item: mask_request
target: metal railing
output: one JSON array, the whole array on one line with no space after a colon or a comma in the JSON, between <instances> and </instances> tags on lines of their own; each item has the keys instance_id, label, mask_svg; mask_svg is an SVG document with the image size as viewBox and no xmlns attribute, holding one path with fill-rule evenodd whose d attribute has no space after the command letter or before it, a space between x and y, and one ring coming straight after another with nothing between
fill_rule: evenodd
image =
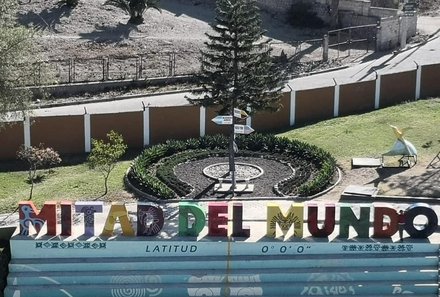
<instances>
[{"instance_id":1,"label":"metal railing","mask_svg":"<svg viewBox=\"0 0 440 297\"><path fill-rule=\"evenodd\" d=\"M351 56L351 49L356 49L360 50L364 49L367 53L371 50L375 51L376 45L376 37L378 25L376 24L371 24L369 25L355 26L334 30L328 31L328 48L336 50L337 58L340 58L342 52L346 52L346 56Z\"/></svg>"}]
</instances>

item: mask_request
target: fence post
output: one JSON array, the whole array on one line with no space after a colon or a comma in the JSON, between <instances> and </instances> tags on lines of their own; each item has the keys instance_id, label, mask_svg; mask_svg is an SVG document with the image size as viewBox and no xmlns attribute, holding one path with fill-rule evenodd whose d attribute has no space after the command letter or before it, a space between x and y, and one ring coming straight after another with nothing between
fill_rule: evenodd
<instances>
[{"instance_id":1,"label":"fence post","mask_svg":"<svg viewBox=\"0 0 440 297\"><path fill-rule=\"evenodd\" d=\"M375 109L378 109L380 107L381 85L381 75L376 72L376 77L375 94Z\"/></svg>"},{"instance_id":2,"label":"fence post","mask_svg":"<svg viewBox=\"0 0 440 297\"><path fill-rule=\"evenodd\" d=\"M106 62L105 64L105 58L102 58L102 80L104 81L106 80L106 76L105 71L106 73L105 68L106 68L105 66Z\"/></svg>"},{"instance_id":3,"label":"fence post","mask_svg":"<svg viewBox=\"0 0 440 297\"><path fill-rule=\"evenodd\" d=\"M340 31L338 31L337 34L337 42L338 46L337 48L338 54L337 52L337 57L339 60L340 54Z\"/></svg>"},{"instance_id":4,"label":"fence post","mask_svg":"<svg viewBox=\"0 0 440 297\"><path fill-rule=\"evenodd\" d=\"M41 86L42 85L41 82L41 67L42 63L40 63L42 62L38 63L38 81L39 83L37 84Z\"/></svg>"},{"instance_id":5,"label":"fence post","mask_svg":"<svg viewBox=\"0 0 440 297\"><path fill-rule=\"evenodd\" d=\"M172 57L172 53L169 53L169 71L168 76L173 76L173 68Z\"/></svg>"},{"instance_id":6,"label":"fence post","mask_svg":"<svg viewBox=\"0 0 440 297\"><path fill-rule=\"evenodd\" d=\"M422 66L420 65L415 61L413 62L417 65L416 74L416 84L415 99L418 100L420 99L421 95L421 82Z\"/></svg>"},{"instance_id":7,"label":"fence post","mask_svg":"<svg viewBox=\"0 0 440 297\"><path fill-rule=\"evenodd\" d=\"M400 41L400 49L405 49L407 45L407 17L403 16L404 17L399 18L399 21L401 20L401 22L399 22L401 24Z\"/></svg>"},{"instance_id":8,"label":"fence post","mask_svg":"<svg viewBox=\"0 0 440 297\"><path fill-rule=\"evenodd\" d=\"M329 53L329 38L328 34L325 34L323 38L323 61L326 62L328 61Z\"/></svg>"},{"instance_id":9,"label":"fence post","mask_svg":"<svg viewBox=\"0 0 440 297\"><path fill-rule=\"evenodd\" d=\"M381 47L381 33L382 35L381 29L380 22L377 23L376 32L376 51L380 51Z\"/></svg>"},{"instance_id":10,"label":"fence post","mask_svg":"<svg viewBox=\"0 0 440 297\"><path fill-rule=\"evenodd\" d=\"M30 121L30 117L25 115L24 118L23 128L24 130L24 145L27 149L28 148L31 146L31 136Z\"/></svg>"},{"instance_id":11,"label":"fence post","mask_svg":"<svg viewBox=\"0 0 440 297\"><path fill-rule=\"evenodd\" d=\"M138 59L139 59L139 70L138 68L139 73L138 76L140 80L142 77L143 61L142 55L140 55Z\"/></svg>"},{"instance_id":12,"label":"fence post","mask_svg":"<svg viewBox=\"0 0 440 297\"><path fill-rule=\"evenodd\" d=\"M287 86L289 87L291 91L290 94L290 126L294 126L295 125L296 105L296 91L291 88L289 84Z\"/></svg>"},{"instance_id":13,"label":"fence post","mask_svg":"<svg viewBox=\"0 0 440 297\"><path fill-rule=\"evenodd\" d=\"M334 84L335 82L334 91L334 112L333 116L336 117L340 116L339 115L339 108L340 90L340 85L338 84L337 83L335 79L333 77Z\"/></svg>"},{"instance_id":14,"label":"fence post","mask_svg":"<svg viewBox=\"0 0 440 297\"><path fill-rule=\"evenodd\" d=\"M150 124L149 107L147 106L145 106L144 102L142 102L143 108L143 143L144 147L150 145Z\"/></svg>"},{"instance_id":15,"label":"fence post","mask_svg":"<svg viewBox=\"0 0 440 297\"><path fill-rule=\"evenodd\" d=\"M349 32L348 43L348 56L351 56L351 41L352 37L350 36L352 36L351 32L352 32L351 30L353 29L349 28Z\"/></svg>"},{"instance_id":16,"label":"fence post","mask_svg":"<svg viewBox=\"0 0 440 297\"><path fill-rule=\"evenodd\" d=\"M84 117L84 136L85 146L84 148L86 153L89 153L91 150L91 118L90 114L88 114L86 109L84 106L84 112L85 110Z\"/></svg>"},{"instance_id":17,"label":"fence post","mask_svg":"<svg viewBox=\"0 0 440 297\"><path fill-rule=\"evenodd\" d=\"M76 78L76 66L75 59L72 59L72 82L75 82Z\"/></svg>"},{"instance_id":18,"label":"fence post","mask_svg":"<svg viewBox=\"0 0 440 297\"><path fill-rule=\"evenodd\" d=\"M206 132L206 107L200 106L200 137L201 137L205 136Z\"/></svg>"},{"instance_id":19,"label":"fence post","mask_svg":"<svg viewBox=\"0 0 440 297\"><path fill-rule=\"evenodd\" d=\"M251 126L252 126L252 117L250 116L249 115L246 119L246 125ZM251 110L251 107L249 105L249 103L246 112L247 110L250 114Z\"/></svg>"},{"instance_id":20,"label":"fence post","mask_svg":"<svg viewBox=\"0 0 440 297\"><path fill-rule=\"evenodd\" d=\"M72 73L72 64L71 57L68 61L68 83L71 83Z\"/></svg>"}]
</instances>

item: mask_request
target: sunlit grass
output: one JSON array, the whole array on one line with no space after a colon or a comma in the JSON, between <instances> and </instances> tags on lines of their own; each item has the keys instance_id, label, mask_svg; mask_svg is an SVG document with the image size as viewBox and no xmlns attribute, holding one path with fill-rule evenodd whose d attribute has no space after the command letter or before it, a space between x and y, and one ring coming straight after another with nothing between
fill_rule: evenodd
<instances>
[{"instance_id":1,"label":"sunlit grass","mask_svg":"<svg viewBox=\"0 0 440 297\"><path fill-rule=\"evenodd\" d=\"M390 150L396 138L389 125L394 125L400 128L408 128L403 136L409 141L414 144L417 149L420 160L431 160L440 150L440 98L413 102L358 115L336 118L286 132L279 135L305 141L318 146L330 152L342 164L350 162L352 157L379 157L384 153Z\"/></svg>"},{"instance_id":2,"label":"sunlit grass","mask_svg":"<svg viewBox=\"0 0 440 297\"><path fill-rule=\"evenodd\" d=\"M395 125L401 128L410 128L405 132L405 137L414 144L418 151L420 160L431 160L440 150L440 99L432 99L408 103L364 114L337 118L295 129L279 135L301 140L318 146L328 151L335 156L339 164L349 164L352 157L378 157L389 150L395 141L395 137L389 124ZM39 172L45 177L35 185L32 199L37 206L41 206L44 201L53 200L89 200L100 199L104 191L103 177L97 172L89 169L86 163L76 165L57 167L50 171L44 170ZM12 212L17 206L19 201L28 199L30 186L27 182L27 171L17 172L0 172L0 213ZM107 196L116 201L120 195L125 196L123 177L130 164L130 161L122 161L117 164L109 179L109 192Z\"/></svg>"}]
</instances>

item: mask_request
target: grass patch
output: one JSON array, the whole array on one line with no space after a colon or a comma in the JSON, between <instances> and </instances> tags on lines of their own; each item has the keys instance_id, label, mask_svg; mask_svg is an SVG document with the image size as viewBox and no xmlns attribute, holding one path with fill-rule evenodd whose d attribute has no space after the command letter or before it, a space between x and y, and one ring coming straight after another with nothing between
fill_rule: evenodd
<instances>
[{"instance_id":1,"label":"grass patch","mask_svg":"<svg viewBox=\"0 0 440 297\"><path fill-rule=\"evenodd\" d=\"M54 200L93 200L99 198L104 192L104 181L102 175L95 171L89 169L86 163L77 165L55 167L51 171L45 170L38 171L40 174L44 174L45 178L39 183L35 184L32 201L40 208L45 201ZM0 172L0 213L5 213L13 211L17 206L19 201L29 199L29 194L30 186L27 182L27 171L20 171L16 172ZM120 161L110 175L109 182L109 192L106 196L117 196L124 193L124 186L123 177L131 162L129 161Z\"/></svg>"},{"instance_id":2,"label":"grass patch","mask_svg":"<svg viewBox=\"0 0 440 297\"><path fill-rule=\"evenodd\" d=\"M317 146L331 153L341 165L349 165L352 157L378 157L389 150L396 139L389 124L395 125L401 128L412 127L405 132L406 138L414 144L419 154L419 160L429 162L440 150L440 99L429 99L400 105L364 114L337 118L296 129L280 134L280 136L297 139ZM39 208L45 200L92 200L101 196L104 191L103 178L99 173L88 169L87 163L76 165L55 167L52 173L45 171L39 171L46 175L42 182L35 185L33 200ZM12 212L17 206L19 200L28 200L30 185L26 182L28 171L14 171L9 172L0 172L0 213ZM119 195L126 195L123 183L123 177L131 162L132 161L123 161L118 163L116 169L110 174L109 185L110 190L107 196L112 200L117 200Z\"/></svg>"},{"instance_id":3,"label":"grass patch","mask_svg":"<svg viewBox=\"0 0 440 297\"><path fill-rule=\"evenodd\" d=\"M278 135L294 139L298 139L315 145L331 153L342 165L351 163L351 157L379 157L384 153L390 150L396 138L389 124L402 128L408 128L403 136L414 145L418 151L419 160L429 162L440 150L440 99L429 99L399 105L363 114L337 118L325 121L312 125L295 129Z\"/></svg>"}]
</instances>

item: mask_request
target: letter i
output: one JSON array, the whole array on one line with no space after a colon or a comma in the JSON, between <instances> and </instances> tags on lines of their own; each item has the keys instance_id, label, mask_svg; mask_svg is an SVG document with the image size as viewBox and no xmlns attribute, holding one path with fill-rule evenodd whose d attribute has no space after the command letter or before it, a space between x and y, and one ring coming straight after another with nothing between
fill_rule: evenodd
<instances>
[{"instance_id":1,"label":"letter i","mask_svg":"<svg viewBox=\"0 0 440 297\"><path fill-rule=\"evenodd\" d=\"M72 234L72 207L73 203L70 201L63 201L60 203L61 211L61 235L66 236L71 236Z\"/></svg>"}]
</instances>

